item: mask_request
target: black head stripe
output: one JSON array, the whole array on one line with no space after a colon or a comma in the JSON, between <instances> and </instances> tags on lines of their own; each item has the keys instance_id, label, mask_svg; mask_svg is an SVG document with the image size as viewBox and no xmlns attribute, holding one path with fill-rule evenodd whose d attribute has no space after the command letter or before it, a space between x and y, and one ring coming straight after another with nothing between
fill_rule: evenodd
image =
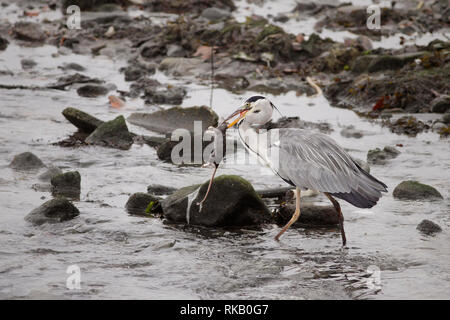
<instances>
[{"instance_id":1,"label":"black head stripe","mask_svg":"<svg viewBox=\"0 0 450 320\"><path fill-rule=\"evenodd\" d=\"M250 97L250 98L246 100L246 102L251 103L255 102L261 99L265 99L265 97L263 96L254 96Z\"/></svg>"}]
</instances>

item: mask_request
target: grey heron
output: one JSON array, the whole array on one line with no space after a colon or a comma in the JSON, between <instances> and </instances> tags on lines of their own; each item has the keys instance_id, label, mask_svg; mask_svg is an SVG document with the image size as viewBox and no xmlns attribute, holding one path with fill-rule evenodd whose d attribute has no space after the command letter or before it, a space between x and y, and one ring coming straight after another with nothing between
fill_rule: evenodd
<instances>
[{"instance_id":1,"label":"grey heron","mask_svg":"<svg viewBox=\"0 0 450 320\"><path fill-rule=\"evenodd\" d=\"M311 189L323 192L332 203L338 214L343 246L347 243L344 227L344 219L340 205L334 197L344 200L359 208L370 208L374 206L382 195L381 192L387 192L387 186L364 170L329 136L319 133L301 129L289 128L272 129L267 132L267 138L258 139L261 133L258 128L271 120L273 111L276 107L266 98L262 96L252 96L237 110L228 117L226 121L238 116L228 127L237 126L240 140L248 151L257 155L260 160L269 167L282 179L295 188L296 198L296 208L291 219L276 236L276 241L300 217L300 202L301 190ZM266 143L260 142L265 139Z\"/></svg>"}]
</instances>

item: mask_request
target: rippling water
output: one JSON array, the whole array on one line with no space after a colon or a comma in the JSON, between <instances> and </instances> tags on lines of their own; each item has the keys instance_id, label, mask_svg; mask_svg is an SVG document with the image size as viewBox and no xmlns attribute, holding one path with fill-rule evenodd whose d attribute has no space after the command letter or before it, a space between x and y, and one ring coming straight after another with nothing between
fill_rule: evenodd
<instances>
[{"instance_id":1,"label":"rippling water","mask_svg":"<svg viewBox=\"0 0 450 320\"><path fill-rule=\"evenodd\" d=\"M159 161L153 148L136 144L127 152L93 146L73 149L50 145L73 132L75 128L63 118L60 111L69 106L79 108L104 120L138 111L156 111L154 107L144 106L140 99L127 101L127 106L120 110L109 108L106 97L92 99L79 97L75 91L0 90L0 298L68 298L207 299L211 298L306 299L450 298L450 235L449 194L450 144L433 133L423 133L414 138L393 134L387 129L359 117L350 110L332 108L324 98L295 97L295 93L267 97L286 115L295 115L309 121L326 121L335 129L330 135L356 158L365 159L367 150L388 145L403 144L400 156L381 166L372 166L371 173L389 185L389 193L372 209L357 209L343 202L342 206L346 222L348 249L342 249L339 230L335 229L290 229L279 243L272 240L280 228L270 225L261 230L226 231L167 226L157 219L128 216L123 207L131 193L145 191L147 186L154 183L177 187L203 182L209 178L210 170L196 167L179 167ZM11 43L6 51L0 52L0 69L13 71L15 76L0 76L0 83L46 85L65 73L56 67L65 62L78 62L87 68L86 75L102 78L124 90L129 89L118 69L126 64L124 60L76 55L50 57L57 49L53 47L23 48ZM17 172L7 167L14 155L26 151L32 151L46 163L60 166L64 171L77 170L81 173L81 200L74 203L82 212L76 219L62 223L36 227L24 222L24 216L51 197L50 193L34 191L31 186L38 182L38 172ZM401 201L393 199L392 190L401 180L414 179L434 186L444 195L444 200L432 202ZM218 174L238 174L251 181L256 189L271 188L285 185L277 176L262 175L256 164L238 165L229 163L219 169ZM229 114L253 91L240 96L218 88L214 93L214 109L221 117ZM183 102L184 107L208 104L210 93L208 87L186 83L189 95ZM430 219L442 226L443 232L433 237L421 235L415 227L423 219ZM81 268L81 290L66 289L67 267L74 264ZM345 138L339 134L341 127L351 124L366 133L362 139ZM20 59L24 57L32 57L39 65L32 71L21 71ZM155 76L162 82L183 84L182 80L167 78L158 72ZM142 129L129 124L130 131L144 133ZM237 151L239 157L245 156L242 148Z\"/></svg>"}]
</instances>

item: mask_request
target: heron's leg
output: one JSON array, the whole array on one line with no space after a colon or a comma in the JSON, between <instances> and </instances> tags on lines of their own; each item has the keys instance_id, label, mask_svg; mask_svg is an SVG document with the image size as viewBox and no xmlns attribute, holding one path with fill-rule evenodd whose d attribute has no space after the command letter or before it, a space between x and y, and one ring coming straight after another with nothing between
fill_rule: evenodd
<instances>
[{"instance_id":1,"label":"heron's leg","mask_svg":"<svg viewBox=\"0 0 450 320\"><path fill-rule=\"evenodd\" d=\"M276 236L275 239L276 240L278 241L280 237L291 225L297 221L300 215L300 201L301 191L297 186L296 191L296 208L294 213L291 219L290 220Z\"/></svg>"},{"instance_id":2,"label":"heron's leg","mask_svg":"<svg viewBox=\"0 0 450 320\"><path fill-rule=\"evenodd\" d=\"M340 227L341 233L342 243L344 247L346 244L346 237L344 227L344 218L341 209L340 205L337 200L334 199L330 194L325 192L324 194L325 194L332 203L334 207L338 214Z\"/></svg>"}]
</instances>

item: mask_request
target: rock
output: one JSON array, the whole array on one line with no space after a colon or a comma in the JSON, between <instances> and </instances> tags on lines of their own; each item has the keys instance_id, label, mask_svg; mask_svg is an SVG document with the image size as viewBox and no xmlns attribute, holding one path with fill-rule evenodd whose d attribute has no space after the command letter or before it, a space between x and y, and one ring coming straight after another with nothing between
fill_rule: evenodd
<instances>
[{"instance_id":1,"label":"rock","mask_svg":"<svg viewBox=\"0 0 450 320\"><path fill-rule=\"evenodd\" d=\"M186 56L186 52L181 46L173 44L171 44L167 46L167 50L166 55L169 57L184 57Z\"/></svg>"},{"instance_id":2,"label":"rock","mask_svg":"<svg viewBox=\"0 0 450 320\"><path fill-rule=\"evenodd\" d=\"M199 107L192 107L186 108L176 107L165 110L161 110L153 113L132 113L127 120L131 123L135 125L141 126L149 130L164 134L171 133L177 129L186 129L192 133L194 130L194 121L201 121L201 132L203 132L210 126L216 126L218 122L218 116L213 110L205 106L201 106Z\"/></svg>"},{"instance_id":3,"label":"rock","mask_svg":"<svg viewBox=\"0 0 450 320\"><path fill-rule=\"evenodd\" d=\"M149 185L147 188L147 192L154 195L167 195L172 193L176 191L176 189L172 187L165 186L157 184L152 184L154 185Z\"/></svg>"},{"instance_id":4,"label":"rock","mask_svg":"<svg viewBox=\"0 0 450 320\"><path fill-rule=\"evenodd\" d=\"M442 95L442 96L435 98L431 103L431 111L435 113L445 113L450 111L450 96L448 95Z\"/></svg>"},{"instance_id":5,"label":"rock","mask_svg":"<svg viewBox=\"0 0 450 320\"><path fill-rule=\"evenodd\" d=\"M76 74L72 74L58 78L57 82L56 83L49 86L47 87L55 89L59 89L61 90L70 85L72 85L78 83L101 83L102 81L98 79L89 77L78 73L74 73Z\"/></svg>"},{"instance_id":6,"label":"rock","mask_svg":"<svg viewBox=\"0 0 450 320\"><path fill-rule=\"evenodd\" d=\"M84 71L86 70L85 67L81 66L80 64L74 63L63 63L63 65L59 67L64 70L69 70Z\"/></svg>"},{"instance_id":7,"label":"rock","mask_svg":"<svg viewBox=\"0 0 450 320\"><path fill-rule=\"evenodd\" d=\"M49 166L47 170L43 173L39 175L38 179L42 181L49 181L54 177L58 175L63 173L61 169L59 167L53 166Z\"/></svg>"},{"instance_id":8,"label":"rock","mask_svg":"<svg viewBox=\"0 0 450 320\"><path fill-rule=\"evenodd\" d=\"M165 72L170 75L180 75L184 76L191 75L196 75L199 71L199 67L202 63L202 59L192 58L172 57L168 57L163 59L159 65L160 70Z\"/></svg>"},{"instance_id":9,"label":"rock","mask_svg":"<svg viewBox=\"0 0 450 320\"><path fill-rule=\"evenodd\" d=\"M416 229L423 233L427 235L431 235L435 233L443 231L442 230L442 228L437 224L429 220L425 219L420 223L419 223Z\"/></svg>"},{"instance_id":10,"label":"rock","mask_svg":"<svg viewBox=\"0 0 450 320\"><path fill-rule=\"evenodd\" d=\"M125 78L125 81L135 81L144 76L148 74L146 70L140 67L136 66L129 66L123 69Z\"/></svg>"},{"instance_id":11,"label":"rock","mask_svg":"<svg viewBox=\"0 0 450 320\"><path fill-rule=\"evenodd\" d=\"M99 85L87 84L77 89L77 92L80 96L93 98L98 96L105 95L109 92L108 88Z\"/></svg>"},{"instance_id":12,"label":"rock","mask_svg":"<svg viewBox=\"0 0 450 320\"><path fill-rule=\"evenodd\" d=\"M289 19L290 18L286 15L282 13L280 13L276 15L273 19L275 22L279 22L284 23L288 21Z\"/></svg>"},{"instance_id":13,"label":"rock","mask_svg":"<svg viewBox=\"0 0 450 320\"><path fill-rule=\"evenodd\" d=\"M414 181L408 180L410 181L403 181L395 188L393 192L393 196L398 199L407 200L415 200L436 199L443 199L442 195L435 188L431 186L427 185Z\"/></svg>"},{"instance_id":14,"label":"rock","mask_svg":"<svg viewBox=\"0 0 450 320\"><path fill-rule=\"evenodd\" d=\"M396 158L400 153L396 148L388 146L385 146L383 150L382 150L378 148L371 150L368 151L367 158L367 162L370 164L384 164L388 161L387 160Z\"/></svg>"},{"instance_id":15,"label":"rock","mask_svg":"<svg viewBox=\"0 0 450 320\"><path fill-rule=\"evenodd\" d=\"M214 179L210 192L207 199L203 204L202 212L199 212L199 207L196 203L200 201L204 196L210 181L207 181L203 184L186 187L179 190L161 201L164 216L168 221L176 223L186 223L210 227L241 226L258 225L270 221L271 217L269 210L255 191L250 183L244 179L238 176L228 175L223 175ZM188 197L198 189L200 187L198 194L192 201L189 212L187 216Z\"/></svg>"},{"instance_id":16,"label":"rock","mask_svg":"<svg viewBox=\"0 0 450 320\"><path fill-rule=\"evenodd\" d=\"M25 152L15 156L9 166L14 169L19 170L27 170L38 169L46 166L43 163L37 156L30 152Z\"/></svg>"},{"instance_id":17,"label":"rock","mask_svg":"<svg viewBox=\"0 0 450 320\"><path fill-rule=\"evenodd\" d=\"M301 213L299 219L293 226L313 227L332 226L338 225L339 221L338 214L332 205L316 205L312 203L301 204ZM290 219L292 215L295 210L295 203L289 203L289 204L281 206L279 210L279 216L277 216L277 223L281 225L285 225Z\"/></svg>"},{"instance_id":18,"label":"rock","mask_svg":"<svg viewBox=\"0 0 450 320\"><path fill-rule=\"evenodd\" d=\"M106 122L102 124L85 139L86 143L91 144L114 148L126 150L130 148L133 143L133 134L129 132L125 120L123 116L119 116L113 120Z\"/></svg>"},{"instance_id":19,"label":"rock","mask_svg":"<svg viewBox=\"0 0 450 320\"><path fill-rule=\"evenodd\" d=\"M417 59L423 56L426 52L415 52L413 53L408 53L394 56L392 55L363 55L358 57L355 61L352 68L353 72L359 73L367 71L372 73L375 72L389 70L395 70L400 69L408 63L412 62Z\"/></svg>"},{"instance_id":20,"label":"rock","mask_svg":"<svg viewBox=\"0 0 450 320\"><path fill-rule=\"evenodd\" d=\"M34 224L39 225L46 223L53 223L66 221L74 218L79 215L79 211L70 201L63 197L58 197L48 201L43 204L39 207L30 212L25 218L25 220Z\"/></svg>"},{"instance_id":21,"label":"rock","mask_svg":"<svg viewBox=\"0 0 450 320\"><path fill-rule=\"evenodd\" d=\"M6 39L0 36L0 51L2 51L6 49L9 43L10 42Z\"/></svg>"},{"instance_id":22,"label":"rock","mask_svg":"<svg viewBox=\"0 0 450 320\"><path fill-rule=\"evenodd\" d=\"M99 126L103 124L104 122L78 109L73 108L69 107L64 109L62 113L64 117L81 131L87 133L92 133Z\"/></svg>"},{"instance_id":23,"label":"rock","mask_svg":"<svg viewBox=\"0 0 450 320\"><path fill-rule=\"evenodd\" d=\"M356 138L358 139L363 137L363 134L361 130L357 130L353 125L351 125L342 129L340 133L343 136L347 138Z\"/></svg>"},{"instance_id":24,"label":"rock","mask_svg":"<svg viewBox=\"0 0 450 320\"><path fill-rule=\"evenodd\" d=\"M151 93L147 93L145 96L145 103L162 104L169 104L180 105L182 102L186 94L186 90L181 87L170 87L169 89L156 91Z\"/></svg>"},{"instance_id":25,"label":"rock","mask_svg":"<svg viewBox=\"0 0 450 320\"><path fill-rule=\"evenodd\" d=\"M23 69L26 70L34 68L37 64L34 60L30 59L23 59L20 61Z\"/></svg>"},{"instance_id":26,"label":"rock","mask_svg":"<svg viewBox=\"0 0 450 320\"><path fill-rule=\"evenodd\" d=\"M19 21L14 24L14 26L13 30L14 34L17 39L22 40L33 42L41 42L45 40L46 39L46 35L42 29L40 24L32 22L27 22Z\"/></svg>"},{"instance_id":27,"label":"rock","mask_svg":"<svg viewBox=\"0 0 450 320\"><path fill-rule=\"evenodd\" d=\"M442 122L448 125L449 123L450 125L450 113L446 113L442 118Z\"/></svg>"},{"instance_id":28,"label":"rock","mask_svg":"<svg viewBox=\"0 0 450 320\"><path fill-rule=\"evenodd\" d=\"M156 197L150 194L146 193L139 192L131 195L125 206L126 209L129 214L147 216L153 214L151 213L156 213L157 209L159 206L159 198Z\"/></svg>"},{"instance_id":29,"label":"rock","mask_svg":"<svg viewBox=\"0 0 450 320\"><path fill-rule=\"evenodd\" d=\"M213 7L211 7L203 10L201 14L201 17L211 21L216 21L228 19L231 15L228 11L221 9Z\"/></svg>"},{"instance_id":30,"label":"rock","mask_svg":"<svg viewBox=\"0 0 450 320\"><path fill-rule=\"evenodd\" d=\"M81 177L78 171L71 171L73 172L68 172L56 175L51 179L52 191L53 195L60 196L64 196L79 199L81 188Z\"/></svg>"}]
</instances>

